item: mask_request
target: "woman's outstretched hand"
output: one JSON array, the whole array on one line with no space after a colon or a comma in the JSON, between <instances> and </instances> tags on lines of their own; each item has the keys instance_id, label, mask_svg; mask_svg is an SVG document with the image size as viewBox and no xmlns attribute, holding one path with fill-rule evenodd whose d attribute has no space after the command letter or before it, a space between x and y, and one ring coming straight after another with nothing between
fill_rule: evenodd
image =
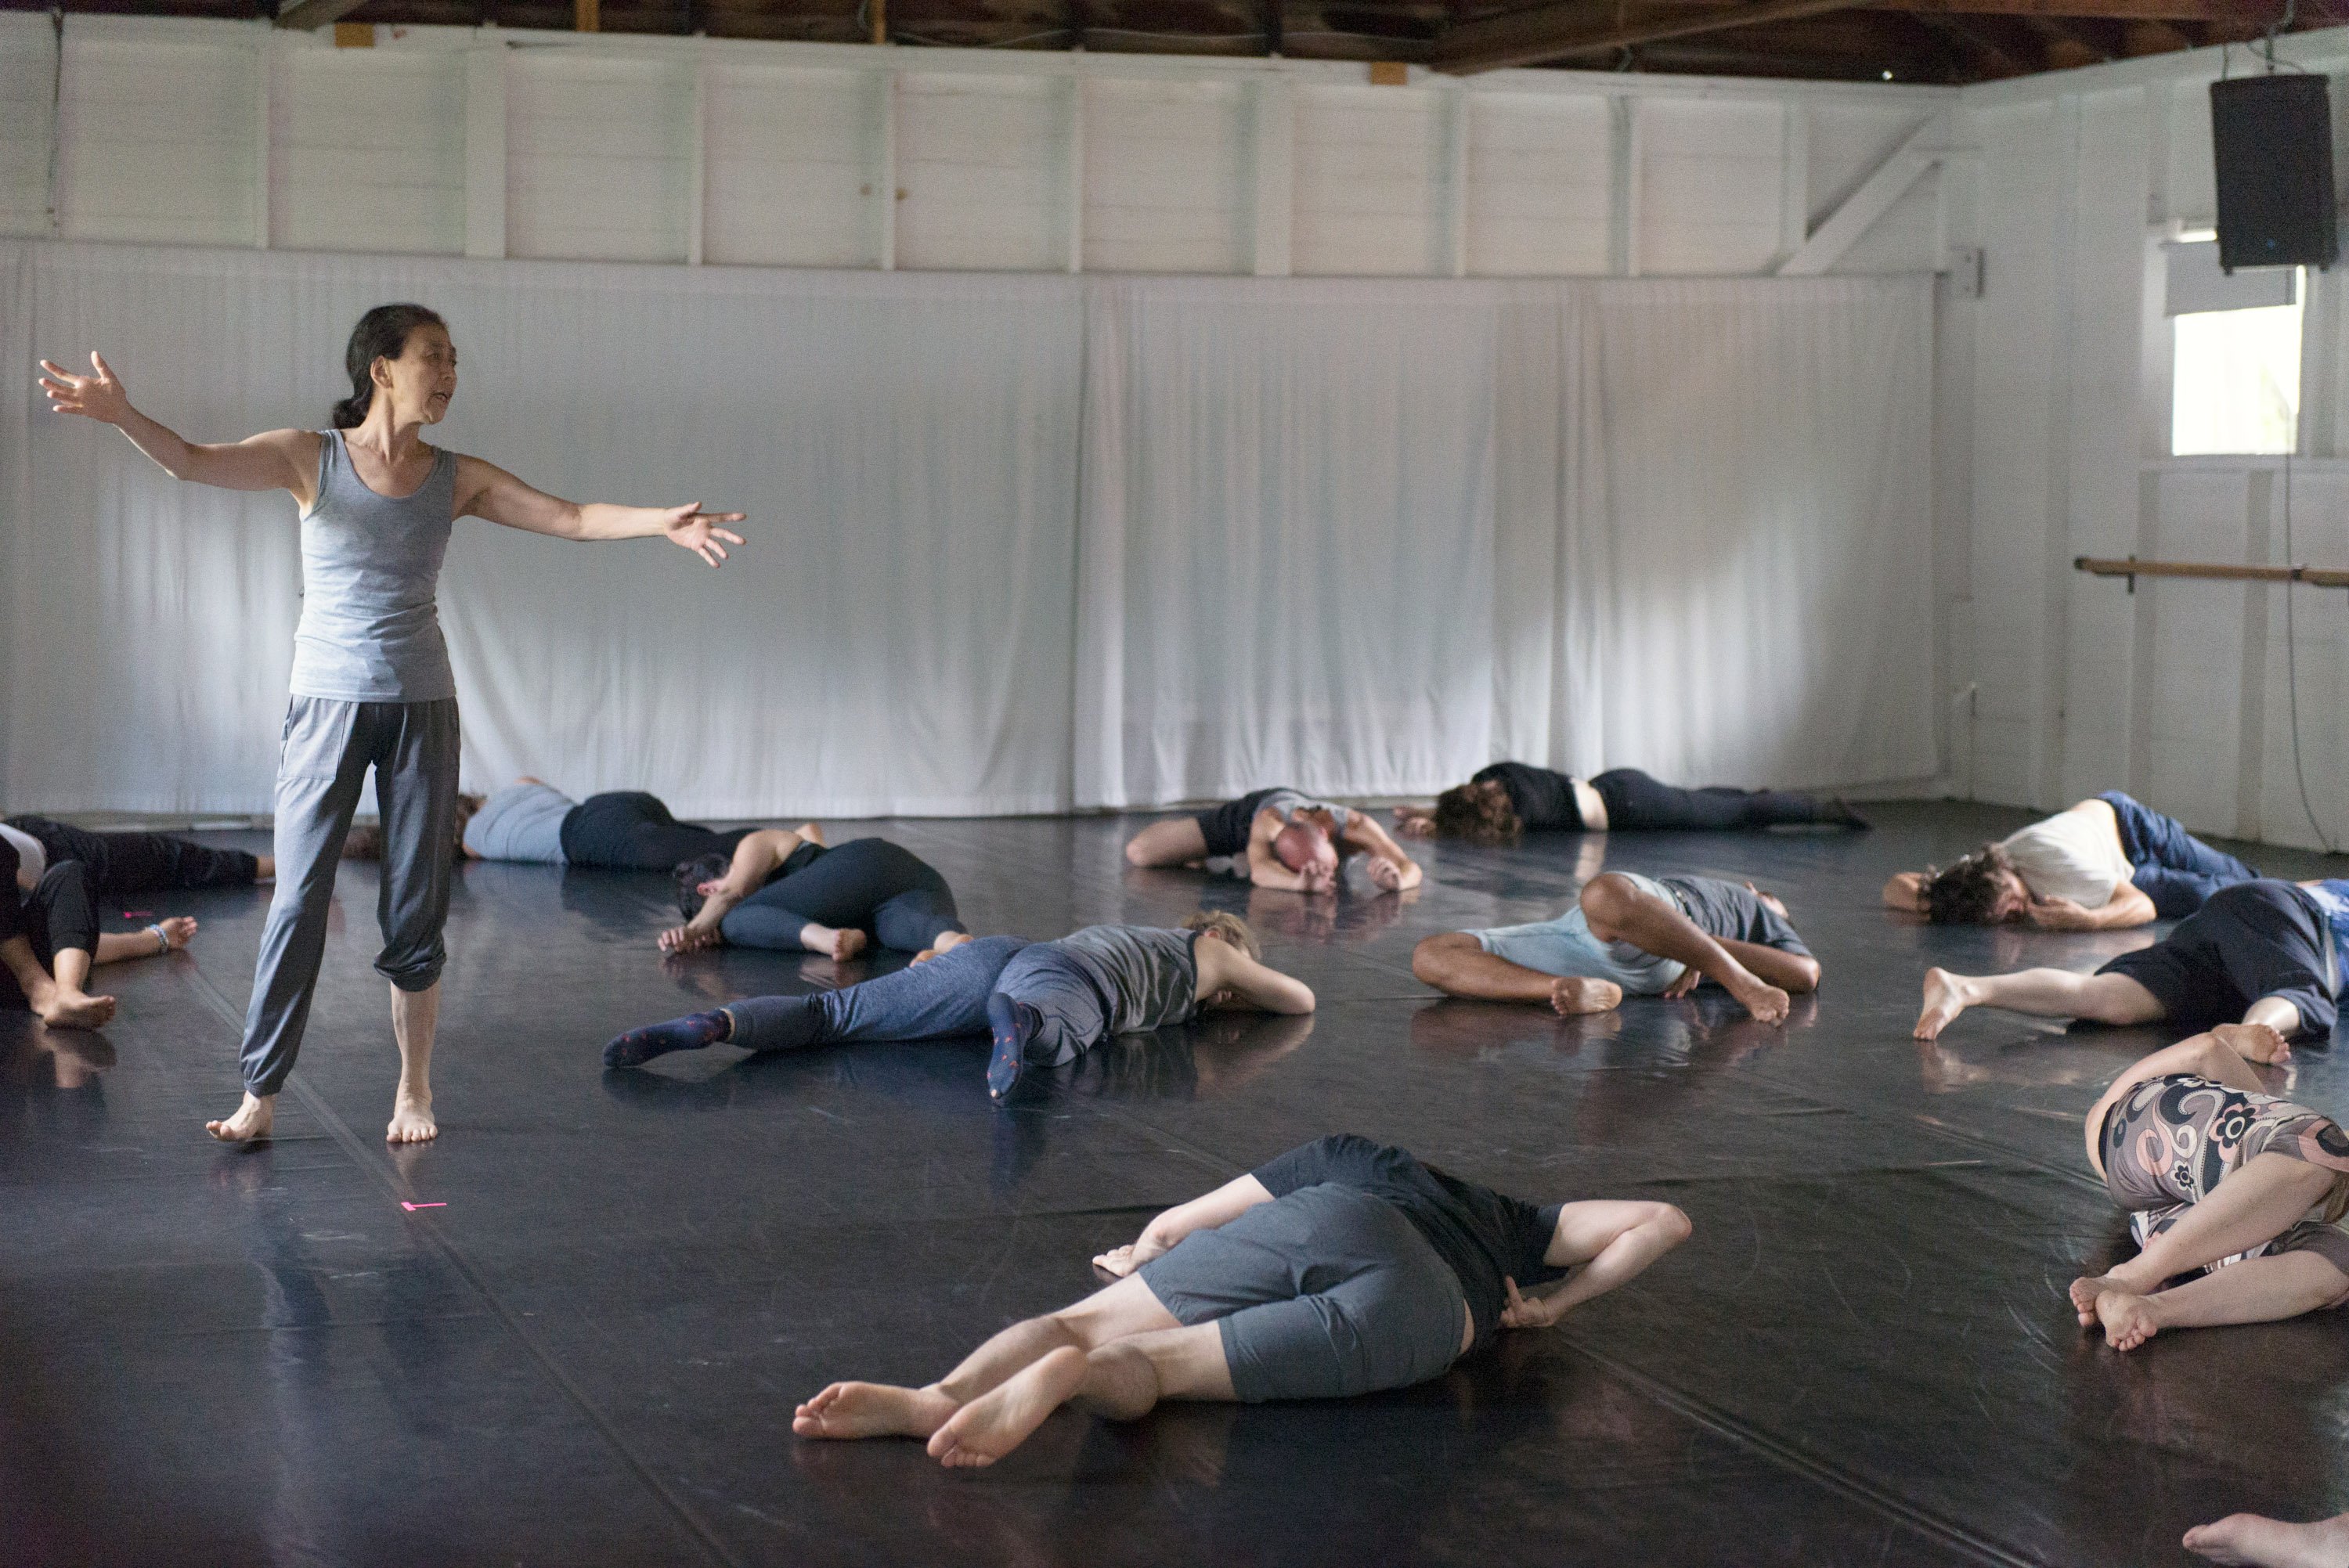
<instances>
[{"instance_id":1,"label":"woman's outstretched hand","mask_svg":"<svg viewBox=\"0 0 2349 1568\"><path fill-rule=\"evenodd\" d=\"M742 545L745 542L743 537L719 524L740 522L747 515L740 512L712 513L701 511L698 502L667 509L668 515L662 527L671 542L694 552L714 568L729 558L725 544Z\"/></svg>"},{"instance_id":2,"label":"woman's outstretched hand","mask_svg":"<svg viewBox=\"0 0 2349 1568\"><path fill-rule=\"evenodd\" d=\"M130 410L125 389L100 355L93 351L90 356L94 375L78 376L49 360L41 359L39 384L54 412L80 415L109 425L119 425Z\"/></svg>"}]
</instances>

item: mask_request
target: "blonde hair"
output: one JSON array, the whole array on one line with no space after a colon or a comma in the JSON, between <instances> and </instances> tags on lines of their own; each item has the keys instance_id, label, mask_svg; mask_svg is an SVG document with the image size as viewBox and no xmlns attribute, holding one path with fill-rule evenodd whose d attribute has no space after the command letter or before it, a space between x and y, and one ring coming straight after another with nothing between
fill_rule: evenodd
<instances>
[{"instance_id":1,"label":"blonde hair","mask_svg":"<svg viewBox=\"0 0 2349 1568\"><path fill-rule=\"evenodd\" d=\"M1261 943L1247 922L1237 915L1226 911L1201 911L1185 918L1181 924L1184 929L1217 936L1255 961L1262 963L1263 952Z\"/></svg>"}]
</instances>

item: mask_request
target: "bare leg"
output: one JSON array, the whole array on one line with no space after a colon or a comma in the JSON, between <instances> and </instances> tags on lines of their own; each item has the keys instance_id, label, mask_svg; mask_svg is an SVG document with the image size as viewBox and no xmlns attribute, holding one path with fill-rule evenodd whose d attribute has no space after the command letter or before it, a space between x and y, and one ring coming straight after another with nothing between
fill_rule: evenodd
<instances>
[{"instance_id":1,"label":"bare leg","mask_svg":"<svg viewBox=\"0 0 2349 1568\"><path fill-rule=\"evenodd\" d=\"M2152 1238L2137 1256L2103 1275L2076 1281L2070 1291L2075 1306L2084 1306L2113 1292L2144 1298L2158 1291L2163 1281L2271 1240L2297 1222L2329 1193L2339 1173L2271 1151L2256 1156L2189 1209L2171 1228ZM2260 1259L2225 1268L2215 1279L2237 1274ZM2178 1296L2192 1286L2181 1286L2162 1297Z\"/></svg>"},{"instance_id":2,"label":"bare leg","mask_svg":"<svg viewBox=\"0 0 2349 1568\"><path fill-rule=\"evenodd\" d=\"M2096 1298L2096 1315L2112 1348L2131 1351L2163 1330L2283 1320L2329 1306L2349 1290L2349 1276L2313 1253L2296 1252L2239 1262L2169 1290L2146 1295L2107 1288Z\"/></svg>"},{"instance_id":3,"label":"bare leg","mask_svg":"<svg viewBox=\"0 0 2349 1568\"><path fill-rule=\"evenodd\" d=\"M2349 1568L2349 1513L2305 1524L2289 1523L2245 1512L2189 1530L2181 1542L2186 1549L2219 1563L2264 1568Z\"/></svg>"},{"instance_id":4,"label":"bare leg","mask_svg":"<svg viewBox=\"0 0 2349 1568\"><path fill-rule=\"evenodd\" d=\"M1970 1006L1989 1006L2034 1016L2081 1018L2116 1026L2153 1022L2166 1016L2164 1007L2141 984L2122 975L2085 975L2046 967L1992 976L1963 976L1935 967L1925 976L1922 1011L1914 1030L1915 1038L1930 1040Z\"/></svg>"},{"instance_id":5,"label":"bare leg","mask_svg":"<svg viewBox=\"0 0 2349 1568\"><path fill-rule=\"evenodd\" d=\"M1064 1348L1083 1351L1123 1336L1179 1326L1138 1276L1130 1276L1060 1312L1019 1322L990 1337L944 1378L921 1389L856 1382L833 1383L796 1409L792 1430L802 1437L843 1439L890 1435L929 1438L959 1408L1046 1357Z\"/></svg>"},{"instance_id":6,"label":"bare leg","mask_svg":"<svg viewBox=\"0 0 2349 1568\"><path fill-rule=\"evenodd\" d=\"M151 932L143 930L133 934L107 933L99 936L94 962L100 965L133 959L161 955ZM183 950L198 930L198 923L193 917L175 916L158 922L170 952Z\"/></svg>"},{"instance_id":7,"label":"bare leg","mask_svg":"<svg viewBox=\"0 0 2349 1568\"><path fill-rule=\"evenodd\" d=\"M1125 855L1130 864L1143 868L1180 867L1205 860L1208 851L1203 830L1195 818L1184 817L1152 824L1137 834L1125 847Z\"/></svg>"},{"instance_id":8,"label":"bare leg","mask_svg":"<svg viewBox=\"0 0 2349 1568\"><path fill-rule=\"evenodd\" d=\"M2261 997L2246 1011L2243 1021L2247 1025L2264 1025L2287 1040L2300 1033L2302 1020L2296 1006L2280 997Z\"/></svg>"},{"instance_id":9,"label":"bare leg","mask_svg":"<svg viewBox=\"0 0 2349 1568\"><path fill-rule=\"evenodd\" d=\"M256 856L256 873L255 880L257 883L274 882L275 878L275 857L271 854L261 854Z\"/></svg>"},{"instance_id":10,"label":"bare leg","mask_svg":"<svg viewBox=\"0 0 2349 1568\"><path fill-rule=\"evenodd\" d=\"M1111 1419L1138 1419L1164 1398L1230 1400L1235 1397L1217 1326L1213 1322L1123 1337L1086 1353L1069 1346L1053 1350L957 1411L929 1439L928 1452L949 1468L981 1467L993 1463L1024 1441L1053 1410L1073 1400Z\"/></svg>"},{"instance_id":11,"label":"bare leg","mask_svg":"<svg viewBox=\"0 0 2349 1568\"><path fill-rule=\"evenodd\" d=\"M1592 935L1601 941L1622 941L1657 956L1677 961L1726 987L1754 1018L1764 1023L1783 1022L1792 1006L1785 990L1759 977L1675 907L1639 891L1636 885L1619 876L1604 872L1583 888L1580 902Z\"/></svg>"},{"instance_id":12,"label":"bare leg","mask_svg":"<svg viewBox=\"0 0 2349 1568\"><path fill-rule=\"evenodd\" d=\"M387 1140L396 1143L428 1141L438 1136L428 1075L435 1039L440 987L438 980L429 988L413 993L392 987L392 1012L395 1036L402 1062L393 1113L387 1130Z\"/></svg>"}]
</instances>

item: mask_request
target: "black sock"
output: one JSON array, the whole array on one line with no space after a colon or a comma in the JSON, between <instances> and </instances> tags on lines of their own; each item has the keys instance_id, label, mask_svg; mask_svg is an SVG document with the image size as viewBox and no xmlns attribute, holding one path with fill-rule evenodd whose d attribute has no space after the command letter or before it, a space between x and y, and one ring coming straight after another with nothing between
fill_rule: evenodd
<instances>
[{"instance_id":1,"label":"black sock","mask_svg":"<svg viewBox=\"0 0 2349 1568\"><path fill-rule=\"evenodd\" d=\"M605 1047L604 1060L607 1068L636 1068L654 1058L674 1051L702 1048L730 1039L732 1032L730 1016L723 1008L678 1018L625 1033L614 1038Z\"/></svg>"}]
</instances>

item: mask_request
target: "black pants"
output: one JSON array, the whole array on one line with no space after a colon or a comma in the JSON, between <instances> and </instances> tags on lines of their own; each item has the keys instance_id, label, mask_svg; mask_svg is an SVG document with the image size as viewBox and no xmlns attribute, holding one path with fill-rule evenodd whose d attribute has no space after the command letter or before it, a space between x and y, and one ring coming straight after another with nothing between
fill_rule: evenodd
<instances>
[{"instance_id":1,"label":"black pants","mask_svg":"<svg viewBox=\"0 0 2349 1568\"><path fill-rule=\"evenodd\" d=\"M668 872L679 863L714 853L730 856L737 845L755 829L747 828L723 831L677 820L660 798L643 791L613 791L589 797L564 817L560 840L566 861L573 866L626 870Z\"/></svg>"},{"instance_id":2,"label":"black pants","mask_svg":"<svg viewBox=\"0 0 2349 1568\"><path fill-rule=\"evenodd\" d=\"M98 931L96 907L82 863L69 860L51 863L32 893L20 895L14 882L18 860L13 849L0 844L0 943L20 936L29 941L36 957L45 969L53 968L56 953L67 950L87 951L95 959ZM26 1010L30 1004L11 972L0 965L0 1010Z\"/></svg>"},{"instance_id":3,"label":"black pants","mask_svg":"<svg viewBox=\"0 0 2349 1568\"><path fill-rule=\"evenodd\" d=\"M810 845L794 851L786 872L729 912L719 927L730 944L801 952L800 931L810 922L834 929L864 929L884 946L911 952L929 947L943 931L964 931L950 888L942 875L906 849L881 839L867 837L809 854Z\"/></svg>"},{"instance_id":4,"label":"black pants","mask_svg":"<svg viewBox=\"0 0 2349 1568\"><path fill-rule=\"evenodd\" d=\"M184 838L153 832L88 830L36 815L7 818L6 824L40 842L51 865L65 860L78 861L84 866L90 898L99 900L138 892L254 885L258 872L255 856L240 850L212 848Z\"/></svg>"},{"instance_id":5,"label":"black pants","mask_svg":"<svg viewBox=\"0 0 2349 1568\"><path fill-rule=\"evenodd\" d=\"M1716 830L1761 829L1778 825L1807 824L1821 820L1821 807L1813 796L1799 793L1715 788L1690 789L1665 785L1639 769L1619 769L1600 773L1588 780L1606 806L1609 830Z\"/></svg>"}]
</instances>

